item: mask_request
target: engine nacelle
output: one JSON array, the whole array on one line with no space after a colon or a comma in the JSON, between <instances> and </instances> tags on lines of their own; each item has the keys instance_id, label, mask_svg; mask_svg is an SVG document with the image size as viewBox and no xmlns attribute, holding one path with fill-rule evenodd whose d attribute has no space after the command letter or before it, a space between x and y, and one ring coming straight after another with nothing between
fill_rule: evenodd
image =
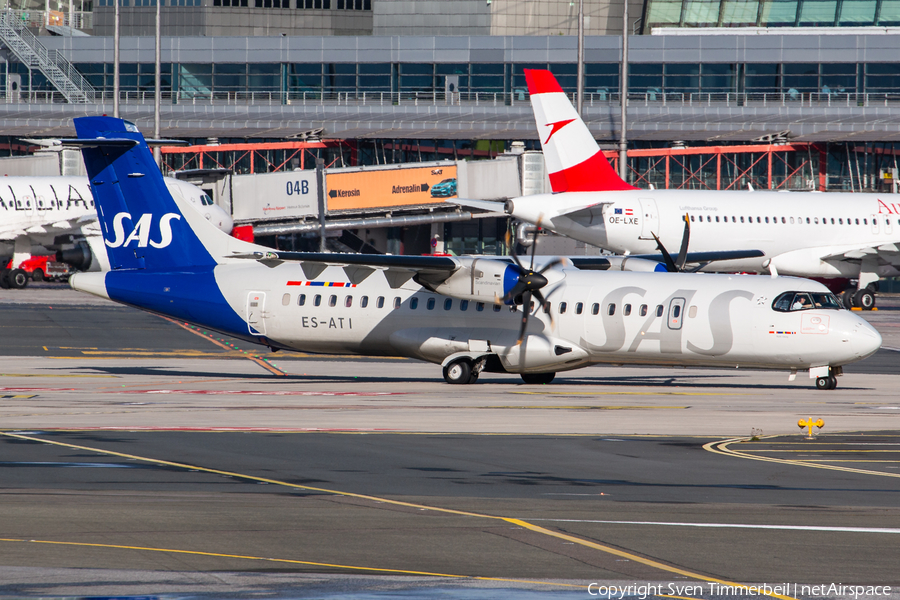
<instances>
[{"instance_id":1,"label":"engine nacelle","mask_svg":"<svg viewBox=\"0 0 900 600\"><path fill-rule=\"evenodd\" d=\"M94 262L92 253L87 243L83 241L78 241L73 247L64 249L57 250L56 255L56 261L66 264L79 271L88 271Z\"/></svg>"},{"instance_id":2,"label":"engine nacelle","mask_svg":"<svg viewBox=\"0 0 900 600\"><path fill-rule=\"evenodd\" d=\"M668 272L665 265L656 261L635 257L614 255L605 257L608 260L610 265L608 270L621 271L644 272Z\"/></svg>"},{"instance_id":3,"label":"engine nacelle","mask_svg":"<svg viewBox=\"0 0 900 600\"><path fill-rule=\"evenodd\" d=\"M461 257L457 259L461 266L447 278L442 274L436 274L421 272L413 278L416 282L431 291L449 297L467 300L498 304L517 282L521 271L516 265L501 261L483 258Z\"/></svg>"},{"instance_id":4,"label":"engine nacelle","mask_svg":"<svg viewBox=\"0 0 900 600\"><path fill-rule=\"evenodd\" d=\"M589 355L587 351L571 342L541 335L527 335L521 344L513 346L504 351L498 351L497 354L503 366L508 372L517 373L532 373L555 372L577 368L589 361Z\"/></svg>"}]
</instances>

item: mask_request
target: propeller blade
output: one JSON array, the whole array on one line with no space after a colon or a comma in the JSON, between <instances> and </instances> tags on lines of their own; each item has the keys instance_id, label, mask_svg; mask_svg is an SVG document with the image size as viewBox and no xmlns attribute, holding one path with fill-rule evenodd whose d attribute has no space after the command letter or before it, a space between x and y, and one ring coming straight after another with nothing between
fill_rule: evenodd
<instances>
[{"instance_id":1,"label":"propeller blade","mask_svg":"<svg viewBox=\"0 0 900 600\"><path fill-rule=\"evenodd\" d=\"M555 320L551 308L552 308L549 302L538 289L533 292L534 297L540 302L541 309L542 309L549 315L551 323L550 324L551 330L555 328Z\"/></svg>"},{"instance_id":2,"label":"propeller blade","mask_svg":"<svg viewBox=\"0 0 900 600\"><path fill-rule=\"evenodd\" d=\"M518 338L517 345L521 345L525 337L530 311L529 311L532 294L531 292L526 290L523 295L522 314L522 319L519 337ZM521 361L524 365L524 354Z\"/></svg>"},{"instance_id":3,"label":"propeller blade","mask_svg":"<svg viewBox=\"0 0 900 600\"><path fill-rule=\"evenodd\" d=\"M541 274L554 267L558 265L564 265L568 262L565 258L556 258L551 261L542 267L537 273Z\"/></svg>"},{"instance_id":4,"label":"propeller blade","mask_svg":"<svg viewBox=\"0 0 900 600\"><path fill-rule=\"evenodd\" d=\"M678 255L675 261L675 265L677 272L682 272L687 258L688 249L690 237L690 223L689 214L684 214L684 228L683 237Z\"/></svg>"},{"instance_id":5,"label":"propeller blade","mask_svg":"<svg viewBox=\"0 0 900 600\"><path fill-rule=\"evenodd\" d=\"M511 250L511 255L515 263L519 268L523 273L525 270L518 258L515 252L515 248L512 244L512 238L511 231L507 228L505 236L505 241L507 248Z\"/></svg>"},{"instance_id":6,"label":"propeller blade","mask_svg":"<svg viewBox=\"0 0 900 600\"><path fill-rule=\"evenodd\" d=\"M670 255L656 234L651 232L651 234L656 242L658 250L662 253L666 268L668 272L677 272L676 266Z\"/></svg>"},{"instance_id":7,"label":"propeller blade","mask_svg":"<svg viewBox=\"0 0 900 600\"><path fill-rule=\"evenodd\" d=\"M534 263L537 244L538 234L539 228L535 229L534 237L532 243L532 248L530 266L528 271L533 272L534 268Z\"/></svg>"}]
</instances>

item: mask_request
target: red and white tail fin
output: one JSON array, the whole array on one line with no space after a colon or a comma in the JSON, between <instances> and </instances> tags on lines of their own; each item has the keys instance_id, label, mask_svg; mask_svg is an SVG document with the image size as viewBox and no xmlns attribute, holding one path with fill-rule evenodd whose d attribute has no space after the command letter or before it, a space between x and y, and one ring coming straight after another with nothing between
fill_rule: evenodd
<instances>
[{"instance_id":1,"label":"red and white tail fin","mask_svg":"<svg viewBox=\"0 0 900 600\"><path fill-rule=\"evenodd\" d=\"M638 189L622 180L612 168L584 123L550 71L545 70L527 69L524 71L553 192L606 191Z\"/></svg>"}]
</instances>

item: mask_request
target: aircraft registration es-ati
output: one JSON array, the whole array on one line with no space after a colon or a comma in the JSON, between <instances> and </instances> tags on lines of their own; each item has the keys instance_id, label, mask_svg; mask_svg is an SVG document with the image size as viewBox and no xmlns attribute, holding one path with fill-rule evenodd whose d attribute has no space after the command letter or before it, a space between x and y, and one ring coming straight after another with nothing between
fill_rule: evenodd
<instances>
[{"instance_id":1,"label":"aircraft registration es-ati","mask_svg":"<svg viewBox=\"0 0 900 600\"><path fill-rule=\"evenodd\" d=\"M505 205L508 215L614 252L638 254L653 253L658 248L654 235L670 244L682 235L682 219L687 212L691 220L691 248L696 252L759 249L762 255L700 266L704 271L767 272L823 279L834 292L841 292L845 305L870 309L875 305L874 287L880 277L900 276L900 206L885 195L866 193L844 193L638 189L620 179L610 166L587 127L551 73L544 70L524 70L553 193L514 198ZM485 203L453 200L457 202L483 207ZM487 209L496 211L496 203L489 203ZM854 288L848 280L859 280Z\"/></svg>"},{"instance_id":2,"label":"aircraft registration es-ati","mask_svg":"<svg viewBox=\"0 0 900 600\"><path fill-rule=\"evenodd\" d=\"M385 256L280 252L232 238L218 230L168 191L143 137L131 123L108 117L85 117L74 120L79 139L65 142L81 144L107 247L111 271L75 274L70 281L72 288L186 321L277 350L403 356L440 364L448 383L474 383L482 372L519 373L526 383L550 383L555 373L598 363L740 367L808 371L820 389L832 389L843 365L869 356L881 346L881 335L864 320L841 307L837 299L820 283L795 278L646 272L615 271L578 270L556 260L529 267L497 257ZM609 261L608 268L628 263Z\"/></svg>"}]
</instances>

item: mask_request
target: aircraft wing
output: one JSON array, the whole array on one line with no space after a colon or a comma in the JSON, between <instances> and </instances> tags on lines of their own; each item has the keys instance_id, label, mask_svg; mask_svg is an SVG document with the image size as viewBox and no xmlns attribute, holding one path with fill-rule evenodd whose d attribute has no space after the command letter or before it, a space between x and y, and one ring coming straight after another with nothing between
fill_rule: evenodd
<instances>
[{"instance_id":1,"label":"aircraft wing","mask_svg":"<svg viewBox=\"0 0 900 600\"><path fill-rule=\"evenodd\" d=\"M720 261L762 257L766 254L760 250L751 250L717 251L697 252L688 252L685 262L687 264L707 263ZM662 254L643 254L639 255L631 255L634 257L661 262L665 261Z\"/></svg>"},{"instance_id":2,"label":"aircraft wing","mask_svg":"<svg viewBox=\"0 0 900 600\"><path fill-rule=\"evenodd\" d=\"M246 254L233 254L228 258L256 260L273 268L285 262L299 262L307 278L314 279L328 266L341 266L351 282L356 284L362 281L377 270L383 270L387 279L393 288L397 288L415 275L437 282L443 281L462 266L460 262L450 257L436 256L418 256L294 252L272 250L265 252L257 252Z\"/></svg>"},{"instance_id":3,"label":"aircraft wing","mask_svg":"<svg viewBox=\"0 0 900 600\"><path fill-rule=\"evenodd\" d=\"M477 209L504 216L506 216L503 203L494 201L479 200L460 198L452 198L450 199L445 199L444 202L448 203Z\"/></svg>"},{"instance_id":4,"label":"aircraft wing","mask_svg":"<svg viewBox=\"0 0 900 600\"><path fill-rule=\"evenodd\" d=\"M896 243L885 243L887 244L861 246L856 248L845 249L820 257L824 261L833 260L848 261L853 262L862 260L866 258L880 259L890 264L900 264L900 242Z\"/></svg>"}]
</instances>

